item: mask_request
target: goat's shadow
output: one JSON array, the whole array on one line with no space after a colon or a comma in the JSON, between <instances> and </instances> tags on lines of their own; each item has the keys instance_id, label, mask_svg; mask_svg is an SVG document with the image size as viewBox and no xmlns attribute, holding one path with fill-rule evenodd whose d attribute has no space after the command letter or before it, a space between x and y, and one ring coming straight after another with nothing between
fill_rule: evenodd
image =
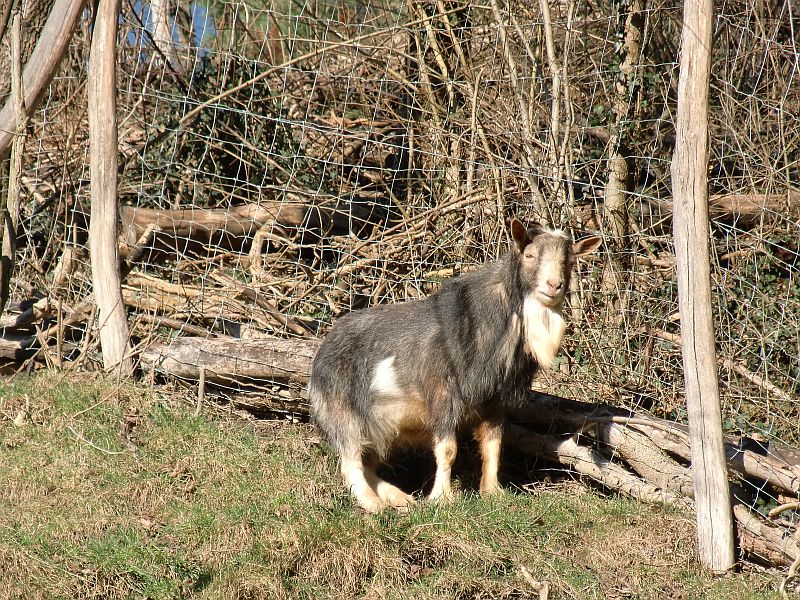
<instances>
[{"instance_id":1,"label":"goat's shadow","mask_svg":"<svg viewBox=\"0 0 800 600\"><path fill-rule=\"evenodd\" d=\"M432 450L424 448L403 448L394 451L387 461L379 467L378 474L381 478L405 491L418 497L428 495L432 488L436 470L436 465ZM507 491L522 490L529 485L552 477L553 472L548 469L550 465L538 457L522 453L510 448L503 448L499 473L501 486ZM463 492L477 493L479 489L482 463L477 443L470 438L459 440L457 456L452 468L453 486Z\"/></svg>"}]
</instances>

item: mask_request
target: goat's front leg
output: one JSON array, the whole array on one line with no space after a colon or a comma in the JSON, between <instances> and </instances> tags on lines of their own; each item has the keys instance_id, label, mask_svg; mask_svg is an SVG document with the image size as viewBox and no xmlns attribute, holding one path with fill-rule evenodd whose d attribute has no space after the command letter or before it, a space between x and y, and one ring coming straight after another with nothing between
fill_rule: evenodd
<instances>
[{"instance_id":1,"label":"goat's front leg","mask_svg":"<svg viewBox=\"0 0 800 600\"><path fill-rule=\"evenodd\" d=\"M452 466L457 454L457 443L455 434L450 434L441 437L437 436L434 445L434 454L437 468L432 490L429 496L429 500L450 500L453 496L451 488L451 474Z\"/></svg>"},{"instance_id":2,"label":"goat's front leg","mask_svg":"<svg viewBox=\"0 0 800 600\"><path fill-rule=\"evenodd\" d=\"M501 450L502 432L502 422L498 419L485 419L474 429L474 435L479 445L482 461L482 471L480 483L480 494L485 495L501 492L498 479Z\"/></svg>"}]
</instances>

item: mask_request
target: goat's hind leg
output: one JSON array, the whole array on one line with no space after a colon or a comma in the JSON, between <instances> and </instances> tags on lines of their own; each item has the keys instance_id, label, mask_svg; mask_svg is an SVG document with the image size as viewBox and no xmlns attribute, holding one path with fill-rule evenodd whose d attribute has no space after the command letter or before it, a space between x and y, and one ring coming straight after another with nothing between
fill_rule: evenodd
<instances>
[{"instance_id":1,"label":"goat's hind leg","mask_svg":"<svg viewBox=\"0 0 800 600\"><path fill-rule=\"evenodd\" d=\"M341 454L341 472L345 485L361 507L369 513L377 513L389 506L376 492L373 480L377 478L374 472L374 467L370 465L365 465L362 456L361 447L349 449Z\"/></svg>"},{"instance_id":2,"label":"goat's hind leg","mask_svg":"<svg viewBox=\"0 0 800 600\"><path fill-rule=\"evenodd\" d=\"M373 484L370 480L374 479L374 466L364 462L364 453L363 426L353 406L334 394L322 393L326 390L312 384L309 391L315 419L338 455L340 460L342 478L345 486L363 509L370 513L376 513L386 508L387 504L378 495Z\"/></svg>"},{"instance_id":3,"label":"goat's hind leg","mask_svg":"<svg viewBox=\"0 0 800 600\"><path fill-rule=\"evenodd\" d=\"M357 423L357 419L341 419L341 428L335 442L341 461L341 474L345 485L360 506L369 513L377 513L385 509L387 505L378 495L372 482L374 475L374 466L364 460L365 450L361 435L361 430Z\"/></svg>"}]
</instances>

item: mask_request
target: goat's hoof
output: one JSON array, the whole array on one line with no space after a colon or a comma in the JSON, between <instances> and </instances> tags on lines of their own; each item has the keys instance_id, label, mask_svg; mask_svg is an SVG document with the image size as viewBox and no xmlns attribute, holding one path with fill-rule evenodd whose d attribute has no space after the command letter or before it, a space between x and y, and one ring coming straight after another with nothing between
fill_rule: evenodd
<instances>
[{"instance_id":1,"label":"goat's hoof","mask_svg":"<svg viewBox=\"0 0 800 600\"><path fill-rule=\"evenodd\" d=\"M397 496L391 499L388 503L392 508L401 513L408 513L415 504L416 506L416 500L410 495L406 494L402 494L402 496Z\"/></svg>"},{"instance_id":2,"label":"goat's hoof","mask_svg":"<svg viewBox=\"0 0 800 600\"><path fill-rule=\"evenodd\" d=\"M481 496L488 497L494 496L499 497L503 496L506 492L503 488L496 484L494 485L481 486L479 491Z\"/></svg>"},{"instance_id":3,"label":"goat's hoof","mask_svg":"<svg viewBox=\"0 0 800 600\"><path fill-rule=\"evenodd\" d=\"M444 491L437 494L431 493L428 497L428 501L442 504L449 503L455 500L455 494L451 491Z\"/></svg>"},{"instance_id":4,"label":"goat's hoof","mask_svg":"<svg viewBox=\"0 0 800 600\"><path fill-rule=\"evenodd\" d=\"M409 503L403 504L392 505L392 508L397 512L401 514L408 514L416 504L416 501L412 499Z\"/></svg>"},{"instance_id":5,"label":"goat's hoof","mask_svg":"<svg viewBox=\"0 0 800 600\"><path fill-rule=\"evenodd\" d=\"M367 497L358 497L356 500L358 505L368 514L377 514L388 508L388 505L377 497L373 498Z\"/></svg>"}]
</instances>

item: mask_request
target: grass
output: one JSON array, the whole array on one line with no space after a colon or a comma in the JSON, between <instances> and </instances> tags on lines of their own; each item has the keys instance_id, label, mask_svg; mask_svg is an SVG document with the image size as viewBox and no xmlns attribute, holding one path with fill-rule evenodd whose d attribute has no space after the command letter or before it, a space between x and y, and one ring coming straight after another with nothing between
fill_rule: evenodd
<instances>
[{"instance_id":1,"label":"grass","mask_svg":"<svg viewBox=\"0 0 800 600\"><path fill-rule=\"evenodd\" d=\"M606 498L577 483L542 486L533 494L516 490L487 501L465 491L450 505L421 504L410 513L369 516L355 509L337 479L336 462L309 426L258 421L219 411L193 416L191 404L165 392L83 378L60 381L51 374L0 383L0 598L523 598L536 596L522 573L524 567L538 580L550 582L552 598L676 598L747 599L778 598L779 575L750 569L724 578L713 578L696 564L692 517L618 498ZM27 398L31 405L22 428L12 423Z\"/></svg>"}]
</instances>

